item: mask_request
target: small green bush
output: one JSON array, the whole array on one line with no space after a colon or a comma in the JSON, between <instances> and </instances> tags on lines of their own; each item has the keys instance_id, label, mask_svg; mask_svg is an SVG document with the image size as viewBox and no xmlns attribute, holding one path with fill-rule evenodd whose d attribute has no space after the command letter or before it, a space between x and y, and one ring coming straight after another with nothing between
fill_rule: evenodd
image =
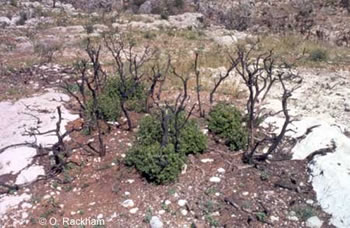
<instances>
[{"instance_id":1,"label":"small green bush","mask_svg":"<svg viewBox=\"0 0 350 228\"><path fill-rule=\"evenodd\" d=\"M143 83L139 83L135 85L136 81L129 79L126 80L125 86L120 82L119 78L115 77L114 77L110 79L109 79L104 90L111 96L117 96L120 98L122 95L120 91L125 91L126 97L125 96L126 101L126 105L128 109L133 111L140 112L144 111L146 98L147 97L146 92L145 86Z\"/></svg>"},{"instance_id":2,"label":"small green bush","mask_svg":"<svg viewBox=\"0 0 350 228\"><path fill-rule=\"evenodd\" d=\"M205 135L201 131L197 124L194 120L189 120L186 124L184 128L181 130L179 140L180 141L179 152L184 155L201 153L204 152L207 147L207 139ZM137 141L144 145L149 145L155 142L161 143L162 137L162 131L160 119L157 115L151 116L147 115L141 121L140 125L140 129L137 135ZM169 143L175 144L175 124L174 118L170 118L169 125ZM181 125L185 119L184 115L181 115L180 120Z\"/></svg>"},{"instance_id":3,"label":"small green bush","mask_svg":"<svg viewBox=\"0 0 350 228\"><path fill-rule=\"evenodd\" d=\"M212 109L209 113L209 120L208 129L212 132L225 140L226 145L228 145L231 150L236 150L245 149L247 145L247 131L242 124L242 116L239 110L231 105L223 104L219 104L212 108Z\"/></svg>"},{"instance_id":4,"label":"small green bush","mask_svg":"<svg viewBox=\"0 0 350 228\"><path fill-rule=\"evenodd\" d=\"M175 125L174 116L170 116L169 125L169 137L167 146L161 147L162 136L163 134L159 115L146 115L141 121L135 144L128 153L126 159L126 165L133 166L144 176L150 181L162 184L174 181L181 171L181 169L186 160L186 155L200 153L204 152L207 147L207 138L200 130L197 124L194 120L189 120L180 132L179 141L179 151L176 152L174 147L175 141ZM180 125L185 119L184 115L180 115Z\"/></svg>"},{"instance_id":5,"label":"small green bush","mask_svg":"<svg viewBox=\"0 0 350 228\"><path fill-rule=\"evenodd\" d=\"M97 102L98 100L97 108L100 115L99 118L104 120L107 121L117 121L119 118L121 114L119 99L119 97L115 96L110 96L105 93L103 93L98 97ZM91 98L88 102L87 107L88 116L90 116L92 111L93 105L93 101Z\"/></svg>"},{"instance_id":6,"label":"small green bush","mask_svg":"<svg viewBox=\"0 0 350 228\"><path fill-rule=\"evenodd\" d=\"M165 184L174 181L178 177L185 162L185 157L179 153L175 153L175 150L173 144L169 144L165 147L161 147L161 145L157 142L151 145L135 145L128 154L125 161L128 166L133 166L148 180L155 183L160 184Z\"/></svg>"},{"instance_id":7,"label":"small green bush","mask_svg":"<svg viewBox=\"0 0 350 228\"><path fill-rule=\"evenodd\" d=\"M311 49L309 59L314 62L318 62L327 61L328 59L328 52L326 50L319 48L317 48L312 50Z\"/></svg>"}]
</instances>

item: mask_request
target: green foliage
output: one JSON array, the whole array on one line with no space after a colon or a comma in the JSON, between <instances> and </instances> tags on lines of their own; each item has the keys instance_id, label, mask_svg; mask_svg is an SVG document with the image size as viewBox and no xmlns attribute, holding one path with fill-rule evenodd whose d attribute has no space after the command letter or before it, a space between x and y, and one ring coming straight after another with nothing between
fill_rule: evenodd
<instances>
[{"instance_id":1,"label":"green foliage","mask_svg":"<svg viewBox=\"0 0 350 228\"><path fill-rule=\"evenodd\" d=\"M115 77L114 77L110 79L109 79L106 85L105 89L110 96L114 96L115 95L119 97L120 99L123 96L126 101L127 108L130 110L138 112L142 112L144 110L145 106L145 101L147 96L146 93L145 85L142 83L137 83L133 80L129 78L127 79L126 80L125 84L121 82L119 78Z\"/></svg>"},{"instance_id":2,"label":"green foliage","mask_svg":"<svg viewBox=\"0 0 350 228\"><path fill-rule=\"evenodd\" d=\"M205 135L201 132L197 124L194 120L189 120L186 124L181 130L179 139L180 143L180 153L184 155L202 153L207 147L207 139ZM156 142L161 143L162 137L162 131L160 119L161 118L156 115L152 116L145 116L142 120L140 124L140 129L137 136L137 139L140 144L146 145L150 145ZM171 144L175 144L175 124L174 117L170 117L169 126L169 141ZM181 126L185 120L184 115L181 115L179 121Z\"/></svg>"},{"instance_id":3,"label":"green foliage","mask_svg":"<svg viewBox=\"0 0 350 228\"><path fill-rule=\"evenodd\" d=\"M315 210L315 209L310 206L306 205L301 205L297 207L296 206L293 210L295 211L297 217L302 220L305 221L311 217L315 216L317 214Z\"/></svg>"},{"instance_id":4,"label":"green foliage","mask_svg":"<svg viewBox=\"0 0 350 228\"><path fill-rule=\"evenodd\" d=\"M111 94L107 92L109 91L105 91L100 95L98 96L97 101L97 107L99 115L100 115L99 118L104 120L107 121L116 121L119 119L121 112L120 108L119 97L115 94ZM93 99L90 99L87 104L87 114L91 119L91 114L93 107Z\"/></svg>"},{"instance_id":5,"label":"green foliage","mask_svg":"<svg viewBox=\"0 0 350 228\"><path fill-rule=\"evenodd\" d=\"M184 6L184 0L175 0L174 5L175 7L180 8L182 9Z\"/></svg>"},{"instance_id":6,"label":"green foliage","mask_svg":"<svg viewBox=\"0 0 350 228\"><path fill-rule=\"evenodd\" d=\"M161 145L163 133L159 116L155 115L146 115L141 121L139 130L137 134L137 138L135 143L128 153L125 161L128 166L133 166L148 180L160 184L168 183L174 181L180 173L183 166L186 160L186 155L191 154L201 153L207 148L207 138L200 130L196 122L190 119L186 124L185 127L181 129L179 137L179 151L176 153L174 146L176 138L175 137L175 125L174 116L170 116L169 125L169 140L168 144L162 147ZM179 119L180 125L185 119L184 115L181 115Z\"/></svg>"},{"instance_id":7,"label":"green foliage","mask_svg":"<svg viewBox=\"0 0 350 228\"><path fill-rule=\"evenodd\" d=\"M120 100L122 95L121 91L125 91L126 97L123 98L126 99L126 105L128 109L133 111L140 112L144 110L145 102L146 97L145 86L142 84L135 85L133 80L127 80L124 87L120 81L120 80L115 77L108 80L97 100L97 105L99 113L99 118L107 121L117 121L121 115ZM87 115L91 118L91 113L93 106L93 100L94 99L90 98L87 103Z\"/></svg>"},{"instance_id":8,"label":"green foliage","mask_svg":"<svg viewBox=\"0 0 350 228\"><path fill-rule=\"evenodd\" d=\"M168 11L165 10L161 12L160 16L162 20L168 20L169 19L169 15Z\"/></svg>"},{"instance_id":9,"label":"green foliage","mask_svg":"<svg viewBox=\"0 0 350 228\"><path fill-rule=\"evenodd\" d=\"M328 52L326 50L319 48L317 48L312 50L311 49L309 59L314 62L318 62L327 61L328 59Z\"/></svg>"},{"instance_id":10,"label":"green foliage","mask_svg":"<svg viewBox=\"0 0 350 228\"><path fill-rule=\"evenodd\" d=\"M134 146L128 154L126 158L126 164L135 166L136 169L148 180L155 183L159 184L163 184L171 182L175 180L180 173L183 165L185 161L185 157L179 153L175 153L175 150L173 144L169 144L165 147L161 147L161 145L157 142L151 145L138 145Z\"/></svg>"},{"instance_id":11,"label":"green foliage","mask_svg":"<svg viewBox=\"0 0 350 228\"><path fill-rule=\"evenodd\" d=\"M226 144L230 147L231 150L236 150L245 149L247 145L247 131L242 124L242 116L238 109L230 105L224 104L219 104L212 108L212 109L209 113L209 120L208 129L215 134L224 139Z\"/></svg>"}]
</instances>

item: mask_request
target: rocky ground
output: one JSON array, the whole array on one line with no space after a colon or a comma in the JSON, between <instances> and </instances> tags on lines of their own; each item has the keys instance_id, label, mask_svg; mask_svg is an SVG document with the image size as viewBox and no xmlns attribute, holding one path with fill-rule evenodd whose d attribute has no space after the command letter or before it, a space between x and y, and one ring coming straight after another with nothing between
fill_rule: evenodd
<instances>
[{"instance_id":1,"label":"rocky ground","mask_svg":"<svg viewBox=\"0 0 350 228\"><path fill-rule=\"evenodd\" d=\"M84 150L75 149L69 158L72 165L58 176L47 180L40 180L41 175L48 170L50 160L45 157L38 157L34 149L23 146L8 149L0 152L0 183L24 185L22 189L14 189L0 196L0 227L35 227L57 225L62 228L64 219L91 218L105 223L90 227L332 227L350 227L348 202L350 181L349 172L349 158L350 104L348 100L350 96L350 49L308 40L292 36L262 36L263 47L269 49L274 42L277 53L289 60L297 61L297 71L303 79L302 86L294 93L289 106L291 114L297 120L290 127L295 131L288 134L293 144L286 143L284 153L275 155L267 163L253 167L241 162L241 152L233 153L209 134L209 149L205 154L190 157L177 183L161 186L148 183L134 170L123 165L123 159L134 140L134 133L113 126L111 133L106 136L108 154L103 158L87 155ZM205 62L200 70L205 73L204 89L211 87L213 82L226 67L222 58L224 51L230 50L235 43L258 37L256 33L229 30L223 26L207 24L208 12L179 14L165 19L160 15L145 15L125 14L118 11L88 13L71 5L57 2L54 9L50 1L5 1L0 3L0 117L0 149L12 143L24 143L35 138L21 135L25 130L35 128L45 131L55 127L57 119L56 106L61 106L63 111L62 131L80 123L73 101L59 88L65 79L69 79L75 75L72 64L75 60L85 57L84 39L88 37L98 39L106 32L120 34L131 32L141 46L150 44L182 57L184 62L191 60L193 50L203 50ZM232 74L217 99L232 100L238 107L244 104L245 93L240 81ZM327 156L318 156L308 162L307 156L316 150L329 146L334 141L337 149ZM97 141L96 135L88 136L75 132L66 143L73 145L78 142ZM267 107L275 111L279 110L280 91L277 87L269 99ZM322 47L328 52L327 60L310 61L312 50ZM47 138L36 138L42 145L55 143L55 137ZM281 120L278 116L269 120L276 127L280 126ZM262 8L261 4L273 4L252 1L251 6ZM304 135L308 127L317 126L311 134ZM171 85L166 89L169 96L176 85ZM208 8L203 0L198 6ZM203 91L204 100L207 100L207 91ZM132 117L136 121L141 117L136 114ZM208 132L204 122L201 130ZM339 24L347 20L341 17ZM103 55L107 64L109 59ZM345 10L336 14L345 14Z\"/></svg>"}]
</instances>

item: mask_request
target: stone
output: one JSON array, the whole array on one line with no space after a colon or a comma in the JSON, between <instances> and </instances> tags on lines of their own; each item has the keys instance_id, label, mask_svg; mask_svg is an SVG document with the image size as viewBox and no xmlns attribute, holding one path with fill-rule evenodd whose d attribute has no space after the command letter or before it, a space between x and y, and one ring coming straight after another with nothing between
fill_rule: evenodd
<instances>
[{"instance_id":1,"label":"stone","mask_svg":"<svg viewBox=\"0 0 350 228\"><path fill-rule=\"evenodd\" d=\"M185 206L187 204L187 200L181 200L183 199L179 200L178 201L178 205L181 207Z\"/></svg>"},{"instance_id":2,"label":"stone","mask_svg":"<svg viewBox=\"0 0 350 228\"><path fill-rule=\"evenodd\" d=\"M151 228L163 228L163 224L159 217L155 216L152 216L151 221L150 219L150 224Z\"/></svg>"},{"instance_id":3,"label":"stone","mask_svg":"<svg viewBox=\"0 0 350 228\"><path fill-rule=\"evenodd\" d=\"M132 208L132 210L131 208L129 212L132 214L133 214L137 213L139 209L137 208Z\"/></svg>"},{"instance_id":4,"label":"stone","mask_svg":"<svg viewBox=\"0 0 350 228\"><path fill-rule=\"evenodd\" d=\"M313 228L321 228L323 224L323 221L318 218L317 216L312 216L314 217L309 217L311 218L307 219L306 223L306 227Z\"/></svg>"},{"instance_id":5,"label":"stone","mask_svg":"<svg viewBox=\"0 0 350 228\"><path fill-rule=\"evenodd\" d=\"M215 160L210 158L204 158L206 159L201 159L201 162L204 163L211 163Z\"/></svg>"},{"instance_id":6,"label":"stone","mask_svg":"<svg viewBox=\"0 0 350 228\"><path fill-rule=\"evenodd\" d=\"M279 217L274 216L270 216L270 220L272 223L277 222L279 221Z\"/></svg>"},{"instance_id":7,"label":"stone","mask_svg":"<svg viewBox=\"0 0 350 228\"><path fill-rule=\"evenodd\" d=\"M186 209L182 209L181 212L182 215L185 216L189 213L188 212Z\"/></svg>"},{"instance_id":8,"label":"stone","mask_svg":"<svg viewBox=\"0 0 350 228\"><path fill-rule=\"evenodd\" d=\"M134 204L133 200L129 199L125 200L124 203L123 201L121 205L124 207L128 208L129 207L133 207L134 205Z\"/></svg>"},{"instance_id":9,"label":"stone","mask_svg":"<svg viewBox=\"0 0 350 228\"><path fill-rule=\"evenodd\" d=\"M220 167L217 171L220 173L225 173L225 169L221 168Z\"/></svg>"},{"instance_id":10,"label":"stone","mask_svg":"<svg viewBox=\"0 0 350 228\"><path fill-rule=\"evenodd\" d=\"M165 202L165 205L170 205L171 203L171 201L169 200L165 200L164 204Z\"/></svg>"},{"instance_id":11,"label":"stone","mask_svg":"<svg viewBox=\"0 0 350 228\"><path fill-rule=\"evenodd\" d=\"M307 204L312 205L314 204L314 201L310 199L306 201Z\"/></svg>"},{"instance_id":12,"label":"stone","mask_svg":"<svg viewBox=\"0 0 350 228\"><path fill-rule=\"evenodd\" d=\"M5 17L0 17L0 28L4 28L10 25L11 24L11 20L9 18Z\"/></svg>"},{"instance_id":13,"label":"stone","mask_svg":"<svg viewBox=\"0 0 350 228\"><path fill-rule=\"evenodd\" d=\"M222 180L218 177L212 177L208 180L211 182L214 183L218 183Z\"/></svg>"}]
</instances>

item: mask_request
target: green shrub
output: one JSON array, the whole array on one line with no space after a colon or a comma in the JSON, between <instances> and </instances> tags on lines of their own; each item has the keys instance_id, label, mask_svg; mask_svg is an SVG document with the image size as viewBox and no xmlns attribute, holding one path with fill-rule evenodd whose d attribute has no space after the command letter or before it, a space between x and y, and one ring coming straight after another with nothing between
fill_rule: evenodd
<instances>
[{"instance_id":1,"label":"green shrub","mask_svg":"<svg viewBox=\"0 0 350 228\"><path fill-rule=\"evenodd\" d=\"M207 147L207 139L205 135L201 131L197 124L194 120L189 120L184 127L180 132L179 142L180 142L179 148L179 152L184 155L201 153L204 152ZM140 129L137 135L137 142L144 145L150 145L156 142L161 143L162 137L162 133L161 122L158 120L161 118L156 115L152 116L145 116L141 121L140 125ZM175 123L174 118L171 117L169 123L169 143L175 144ZM180 126L185 119L184 115L181 115L180 120Z\"/></svg>"},{"instance_id":2,"label":"green shrub","mask_svg":"<svg viewBox=\"0 0 350 228\"><path fill-rule=\"evenodd\" d=\"M175 125L174 116L170 116L169 125L169 133L168 144L161 148L162 135L163 133L159 115L146 115L141 121L135 144L128 153L126 159L126 165L133 166L144 176L150 181L153 181L159 184L162 184L174 181L179 174L188 154L202 153L207 147L207 138L200 130L197 124L194 120L189 120L180 132L179 141L179 150L177 153L174 148L175 140ZM185 119L184 115L180 115L180 125Z\"/></svg>"},{"instance_id":3,"label":"green shrub","mask_svg":"<svg viewBox=\"0 0 350 228\"><path fill-rule=\"evenodd\" d=\"M165 147L161 147L161 145L157 142L151 145L135 145L127 155L126 160L126 164L130 166L134 166L147 180L154 182L158 184L165 184L174 181L178 177L185 162L185 157L179 153L175 153L175 150L173 144L169 144Z\"/></svg>"},{"instance_id":4,"label":"green shrub","mask_svg":"<svg viewBox=\"0 0 350 228\"><path fill-rule=\"evenodd\" d=\"M98 97L97 102L98 100L97 108L99 112L100 116L99 118L104 120L107 121L117 121L119 118L121 114L119 99L119 97L115 96L111 96L105 93L103 93ZM87 104L87 109L88 115L89 117L93 107L93 101L94 100L90 99Z\"/></svg>"},{"instance_id":5,"label":"green shrub","mask_svg":"<svg viewBox=\"0 0 350 228\"><path fill-rule=\"evenodd\" d=\"M110 78L107 82L101 93L98 97L98 110L100 115L99 118L108 121L117 121L121 115L121 111L120 102L121 96L120 89L122 85L118 78ZM146 96L145 87L142 83L133 87L136 89L132 89L133 81L132 80L128 80L124 89L126 92L127 96L125 97L126 101L126 105L128 109L133 111L140 112L144 110ZM93 106L93 100L91 97L87 102L87 114L91 119L91 113Z\"/></svg>"},{"instance_id":6,"label":"green shrub","mask_svg":"<svg viewBox=\"0 0 350 228\"><path fill-rule=\"evenodd\" d=\"M118 77L114 77L110 79L109 79L104 90L111 96L116 96L120 97L123 95L119 92L121 91L125 91L126 97L125 96L126 101L126 105L128 109L133 111L140 112L144 111L145 107L146 95L146 91L145 86L143 83L139 83L135 86L135 80L127 79L124 87L120 81Z\"/></svg>"},{"instance_id":7,"label":"green shrub","mask_svg":"<svg viewBox=\"0 0 350 228\"><path fill-rule=\"evenodd\" d=\"M209 113L209 120L208 129L215 134L224 139L226 144L230 147L231 150L236 150L245 149L247 145L247 131L242 124L242 116L239 110L234 107L230 105L224 104L219 104L212 108L212 109Z\"/></svg>"},{"instance_id":8,"label":"green shrub","mask_svg":"<svg viewBox=\"0 0 350 228\"><path fill-rule=\"evenodd\" d=\"M98 97L97 102L97 108L99 112L100 116L99 118L100 118L107 121L117 121L119 118L121 114L119 95L117 91L117 89L112 86L112 80L108 81L106 86ZM93 106L93 100L94 99L90 98L87 103L87 114L90 118Z\"/></svg>"},{"instance_id":9,"label":"green shrub","mask_svg":"<svg viewBox=\"0 0 350 228\"><path fill-rule=\"evenodd\" d=\"M326 50L319 48L317 48L312 50L311 49L309 58L311 61L318 62L327 61L328 57L328 52Z\"/></svg>"}]
</instances>

